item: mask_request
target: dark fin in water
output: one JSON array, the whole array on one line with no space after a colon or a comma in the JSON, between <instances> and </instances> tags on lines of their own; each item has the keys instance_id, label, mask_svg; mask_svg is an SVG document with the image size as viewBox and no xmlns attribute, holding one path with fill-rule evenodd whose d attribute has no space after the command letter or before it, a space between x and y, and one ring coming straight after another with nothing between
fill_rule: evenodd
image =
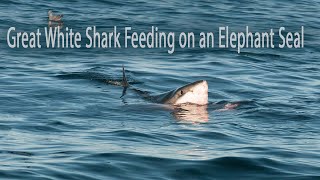
<instances>
[{"instance_id":1,"label":"dark fin in water","mask_svg":"<svg viewBox=\"0 0 320 180\"><path fill-rule=\"evenodd\" d=\"M124 66L122 66L123 76L122 82L122 86L124 87L122 94L123 95L119 98L122 98L126 93L126 91L129 86L129 84L126 77L125 72Z\"/></svg>"},{"instance_id":2,"label":"dark fin in water","mask_svg":"<svg viewBox=\"0 0 320 180\"><path fill-rule=\"evenodd\" d=\"M121 97L119 98L122 98L126 93L127 87L124 87L122 93Z\"/></svg>"},{"instance_id":3,"label":"dark fin in water","mask_svg":"<svg viewBox=\"0 0 320 180\"><path fill-rule=\"evenodd\" d=\"M124 66L122 66L123 75L122 84L124 87L128 87L129 85L129 84L126 77L125 72Z\"/></svg>"}]
</instances>

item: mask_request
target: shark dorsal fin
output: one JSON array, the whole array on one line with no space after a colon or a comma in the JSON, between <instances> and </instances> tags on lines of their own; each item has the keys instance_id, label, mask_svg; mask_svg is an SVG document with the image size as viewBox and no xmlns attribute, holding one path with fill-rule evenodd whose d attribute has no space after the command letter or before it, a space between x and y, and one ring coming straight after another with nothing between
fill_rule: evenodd
<instances>
[{"instance_id":1,"label":"shark dorsal fin","mask_svg":"<svg viewBox=\"0 0 320 180\"><path fill-rule=\"evenodd\" d=\"M124 88L122 94L123 95L119 98L122 98L126 93L127 88L129 87L129 84L126 77L125 72L124 66L122 66L123 75L122 82L123 83L121 83Z\"/></svg>"},{"instance_id":2,"label":"shark dorsal fin","mask_svg":"<svg viewBox=\"0 0 320 180\"><path fill-rule=\"evenodd\" d=\"M129 84L126 77L124 66L122 66L123 75L122 82L122 86L127 87L129 86Z\"/></svg>"}]
</instances>

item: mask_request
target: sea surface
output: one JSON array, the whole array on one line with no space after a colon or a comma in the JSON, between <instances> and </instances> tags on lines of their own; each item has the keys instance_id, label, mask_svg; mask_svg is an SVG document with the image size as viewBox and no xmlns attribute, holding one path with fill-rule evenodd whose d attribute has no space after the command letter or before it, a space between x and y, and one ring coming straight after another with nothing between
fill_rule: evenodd
<instances>
[{"instance_id":1,"label":"sea surface","mask_svg":"<svg viewBox=\"0 0 320 180\"><path fill-rule=\"evenodd\" d=\"M79 0L61 1L1 0L0 8L0 179L198 179L320 179L320 12L320 2L315 0L271 1L245 0L234 1L174 0L149 1L145 0L126 1L96 0L91 1ZM129 48L87 49L84 45L79 49L46 48L42 38L42 49L9 48L6 41L8 28L15 26L17 32L34 32L48 26L48 13L51 8L56 14L63 14L63 26L81 32L85 40L85 29L89 26L97 26L98 31L112 31L115 25L122 34L125 26L132 26L132 31L149 32L154 25L161 31L178 33L183 32L214 32L217 36L219 26L228 26L231 32L245 31L246 25L254 32L277 31L283 25L287 31L299 32L304 25L304 48L295 49L283 48L242 49L240 55L234 48L176 48L172 55L167 52L168 48ZM200 79L208 80L209 88L209 105L204 107L183 107L175 108L154 103L147 100L134 90L129 88L125 96L121 98L123 88L106 82L122 80L122 64L126 70L128 80L132 87L153 94L161 93ZM228 110L223 106L235 103L240 105L234 109Z\"/></svg>"}]
</instances>

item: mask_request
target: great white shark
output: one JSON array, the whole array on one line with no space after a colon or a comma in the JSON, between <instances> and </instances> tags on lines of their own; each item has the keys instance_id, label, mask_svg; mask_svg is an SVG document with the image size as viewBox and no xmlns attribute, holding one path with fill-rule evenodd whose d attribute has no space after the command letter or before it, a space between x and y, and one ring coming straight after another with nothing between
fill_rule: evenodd
<instances>
[{"instance_id":1,"label":"great white shark","mask_svg":"<svg viewBox=\"0 0 320 180\"><path fill-rule=\"evenodd\" d=\"M177 105L186 104L203 105L207 105L208 103L208 84L206 80L199 80L194 82L193 82L183 86L164 93L158 95L152 96L148 96L147 98L154 102L164 104ZM127 80L124 67L123 65L122 68L123 76L121 85L125 88L124 89L121 97L122 97L126 94L126 90L130 87L130 85ZM143 92L136 89L133 89L138 92L143 93ZM146 94L142 94L144 95L146 98Z\"/></svg>"},{"instance_id":2,"label":"great white shark","mask_svg":"<svg viewBox=\"0 0 320 180\"><path fill-rule=\"evenodd\" d=\"M211 110L216 111L226 111L231 110L237 108L240 104L246 102L229 102L223 101L215 103L208 101L208 82L205 80L200 80L196 81L166 92L154 95L154 93L142 90L135 87L136 82L130 82L127 80L126 73L124 66L122 66L122 79L118 79L116 80L109 77L107 79L104 74L94 72L78 73L74 73L63 75L58 75L59 78L68 79L82 78L87 79L94 80L109 84L123 87L122 95L121 97L123 100L127 90L128 89L137 93L144 99L152 103L140 104L138 109L135 104L126 104L125 108L132 108L131 111L137 110L140 111L141 109L148 110L161 109L170 110L172 115L178 120L186 121L191 122L206 122L210 119L209 117L209 113Z\"/></svg>"}]
</instances>

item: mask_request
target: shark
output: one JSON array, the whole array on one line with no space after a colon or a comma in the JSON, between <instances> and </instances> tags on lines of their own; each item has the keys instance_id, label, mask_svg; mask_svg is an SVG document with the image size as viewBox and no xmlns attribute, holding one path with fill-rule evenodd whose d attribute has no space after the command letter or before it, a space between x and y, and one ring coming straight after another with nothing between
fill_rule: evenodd
<instances>
[{"instance_id":1,"label":"shark","mask_svg":"<svg viewBox=\"0 0 320 180\"><path fill-rule=\"evenodd\" d=\"M207 105L208 103L208 84L206 80L200 80L193 82L169 91L154 96L150 96L146 93L137 89L132 88L134 90L140 94L141 94L146 98L147 98L153 102L162 104L177 105L185 104L202 105ZM124 87L121 98L125 97L126 91L127 89L131 87L127 80L124 66L122 66L122 73L123 75L121 85Z\"/></svg>"},{"instance_id":2,"label":"shark","mask_svg":"<svg viewBox=\"0 0 320 180\"><path fill-rule=\"evenodd\" d=\"M210 119L209 112L211 110L219 112L224 111L234 110L239 106L241 102L230 102L224 101L215 103L209 102L208 97L209 86L207 80L198 80L174 89L161 93L157 94L137 88L136 89L135 84L140 82L129 82L126 75L126 71L123 65L122 68L122 78L118 79L106 78L104 74L94 72L78 73L74 73L63 75L58 75L59 78L68 79L81 78L87 79L94 80L111 85L123 87L122 94L120 98L125 102L125 96L128 89L137 93L141 97L150 103L143 104L139 104L140 108L136 108L136 104L126 104L125 108L133 108L130 110L140 110L142 106L144 109L150 110L159 109L170 110L174 118L180 121L187 122L198 123L202 123L206 122Z\"/></svg>"}]
</instances>

